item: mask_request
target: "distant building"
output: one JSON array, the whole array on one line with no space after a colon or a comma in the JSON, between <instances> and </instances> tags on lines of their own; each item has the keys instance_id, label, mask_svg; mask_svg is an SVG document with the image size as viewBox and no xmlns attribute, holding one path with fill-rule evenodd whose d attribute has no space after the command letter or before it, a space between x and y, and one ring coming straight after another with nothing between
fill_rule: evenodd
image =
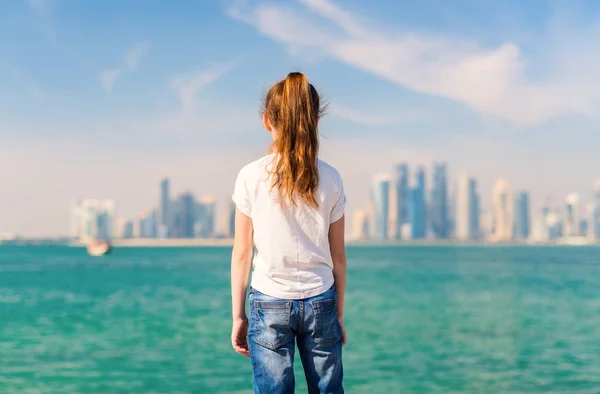
<instances>
[{"instance_id":1,"label":"distant building","mask_svg":"<svg viewBox=\"0 0 600 394\"><path fill-rule=\"evenodd\" d=\"M134 238L134 223L131 221L125 221L123 224L122 230L120 234L120 237L124 239Z\"/></svg>"},{"instance_id":2,"label":"distant building","mask_svg":"<svg viewBox=\"0 0 600 394\"><path fill-rule=\"evenodd\" d=\"M410 222L412 233L412 239L422 239L426 237L426 230L427 218L425 196L425 171L423 167L419 167L416 171L415 178L415 185L411 192L410 207L409 212Z\"/></svg>"},{"instance_id":3,"label":"distant building","mask_svg":"<svg viewBox=\"0 0 600 394\"><path fill-rule=\"evenodd\" d=\"M430 214L431 224L431 229L434 237L438 239L445 239L449 237L450 231L449 221L448 192L448 186L446 164L444 163L434 163L433 186L431 196Z\"/></svg>"},{"instance_id":4,"label":"distant building","mask_svg":"<svg viewBox=\"0 0 600 394\"><path fill-rule=\"evenodd\" d=\"M587 214L588 220L587 233L587 237L592 241L598 240L598 235L599 231L598 226L598 218L596 217L598 210L596 203L593 201L587 205Z\"/></svg>"},{"instance_id":5,"label":"distant building","mask_svg":"<svg viewBox=\"0 0 600 394\"><path fill-rule=\"evenodd\" d=\"M140 216L139 221L139 236L142 238L157 238L157 232L158 228L157 223L157 214L156 210L152 210L144 213Z\"/></svg>"},{"instance_id":6,"label":"distant building","mask_svg":"<svg viewBox=\"0 0 600 394\"><path fill-rule=\"evenodd\" d=\"M168 218L166 227L167 233L167 238L178 238L179 236L180 209L180 204L179 197L173 199L168 202Z\"/></svg>"},{"instance_id":7,"label":"distant building","mask_svg":"<svg viewBox=\"0 0 600 394\"><path fill-rule=\"evenodd\" d=\"M373 179L372 183L371 196L373 211L373 222L371 228L371 235L373 239L380 240L388 239L389 200L391 179L389 175L385 174L377 174Z\"/></svg>"},{"instance_id":8,"label":"distant building","mask_svg":"<svg viewBox=\"0 0 600 394\"><path fill-rule=\"evenodd\" d=\"M173 213L171 210L172 205L170 197L170 183L168 178L164 178L160 183L160 196L159 209L157 221L158 226L158 236L161 238L168 238L171 234L171 232Z\"/></svg>"},{"instance_id":9,"label":"distant building","mask_svg":"<svg viewBox=\"0 0 600 394\"><path fill-rule=\"evenodd\" d=\"M369 229L368 216L366 211L358 209L354 211L352 221L352 228L351 239L356 240L363 240L368 239Z\"/></svg>"},{"instance_id":10,"label":"distant building","mask_svg":"<svg viewBox=\"0 0 600 394\"><path fill-rule=\"evenodd\" d=\"M180 238L194 238L194 227L196 219L195 202L194 196L191 192L187 192L180 195L177 200L177 211L174 230L175 230L175 237Z\"/></svg>"},{"instance_id":11,"label":"distant building","mask_svg":"<svg viewBox=\"0 0 600 394\"><path fill-rule=\"evenodd\" d=\"M235 233L235 220L236 210L237 208L235 203L234 202L230 202L229 219L229 231L228 233L230 238L233 238Z\"/></svg>"},{"instance_id":12,"label":"distant building","mask_svg":"<svg viewBox=\"0 0 600 394\"><path fill-rule=\"evenodd\" d=\"M530 221L531 223L530 214L530 201L529 194L525 192L521 192L518 196L515 203L515 238L521 240L527 240L530 236Z\"/></svg>"},{"instance_id":13,"label":"distant building","mask_svg":"<svg viewBox=\"0 0 600 394\"><path fill-rule=\"evenodd\" d=\"M493 218L489 212L485 212L480 210L479 218L479 222L478 239L488 239L492 232L493 222Z\"/></svg>"},{"instance_id":14,"label":"distant building","mask_svg":"<svg viewBox=\"0 0 600 394\"><path fill-rule=\"evenodd\" d=\"M448 227L449 235L448 233L449 238L456 238L456 212L457 208L456 204L457 196L457 190L455 187L451 193L449 193L448 210Z\"/></svg>"},{"instance_id":15,"label":"distant building","mask_svg":"<svg viewBox=\"0 0 600 394\"><path fill-rule=\"evenodd\" d=\"M114 200L82 199L73 203L71 209L71 233L72 237L78 239L82 242L86 242L92 240L110 240L116 236L116 206Z\"/></svg>"},{"instance_id":16,"label":"distant building","mask_svg":"<svg viewBox=\"0 0 600 394\"><path fill-rule=\"evenodd\" d=\"M410 189L409 184L409 168L407 163L401 163L396 166L394 176L394 187L395 191L394 195L395 199L395 210L396 217L394 221L395 228L394 236L398 239L402 238L402 227L409 222Z\"/></svg>"},{"instance_id":17,"label":"distant building","mask_svg":"<svg viewBox=\"0 0 600 394\"><path fill-rule=\"evenodd\" d=\"M215 229L216 217L216 198L209 194L202 197L202 198L196 205L196 218L194 226L194 234L196 238L210 238L214 237L216 233Z\"/></svg>"},{"instance_id":18,"label":"distant building","mask_svg":"<svg viewBox=\"0 0 600 394\"><path fill-rule=\"evenodd\" d=\"M551 241L555 240L563 236L564 232L563 225L560 215L554 212L549 212L546 216L547 240Z\"/></svg>"},{"instance_id":19,"label":"distant building","mask_svg":"<svg viewBox=\"0 0 600 394\"><path fill-rule=\"evenodd\" d=\"M458 240L472 240L478 238L480 231L480 214L479 197L476 188L476 181L465 173L459 174L456 195L456 213L455 218L456 222L455 235Z\"/></svg>"},{"instance_id":20,"label":"distant building","mask_svg":"<svg viewBox=\"0 0 600 394\"><path fill-rule=\"evenodd\" d=\"M387 239L399 239L401 235L397 233L398 231L397 221L398 219L397 208L398 210L397 201L398 197L397 190L392 179L390 183L388 202L389 202L388 219L387 221L388 225L388 232Z\"/></svg>"},{"instance_id":21,"label":"distant building","mask_svg":"<svg viewBox=\"0 0 600 394\"><path fill-rule=\"evenodd\" d=\"M589 225L588 220L586 219L581 219L580 222L579 231L579 235L583 237L585 237L588 235Z\"/></svg>"},{"instance_id":22,"label":"distant building","mask_svg":"<svg viewBox=\"0 0 600 394\"><path fill-rule=\"evenodd\" d=\"M546 223L546 214L542 211L533 218L532 222L532 226L530 234L530 240L534 242L547 242L549 239L548 235L548 231Z\"/></svg>"},{"instance_id":23,"label":"distant building","mask_svg":"<svg viewBox=\"0 0 600 394\"><path fill-rule=\"evenodd\" d=\"M471 182L471 195L472 201L471 210L472 208L471 217L471 230L473 239L479 239L482 237L481 224L481 199L479 194L477 190L477 182L473 179Z\"/></svg>"},{"instance_id":24,"label":"distant building","mask_svg":"<svg viewBox=\"0 0 600 394\"><path fill-rule=\"evenodd\" d=\"M568 237L572 237L580 235L580 230L579 195L576 193L572 193L567 195L565 199L565 205L564 228L564 236Z\"/></svg>"},{"instance_id":25,"label":"distant building","mask_svg":"<svg viewBox=\"0 0 600 394\"><path fill-rule=\"evenodd\" d=\"M493 187L492 200L493 228L491 238L492 241L508 241L514 239L514 196L513 187L504 179L499 179Z\"/></svg>"}]
</instances>

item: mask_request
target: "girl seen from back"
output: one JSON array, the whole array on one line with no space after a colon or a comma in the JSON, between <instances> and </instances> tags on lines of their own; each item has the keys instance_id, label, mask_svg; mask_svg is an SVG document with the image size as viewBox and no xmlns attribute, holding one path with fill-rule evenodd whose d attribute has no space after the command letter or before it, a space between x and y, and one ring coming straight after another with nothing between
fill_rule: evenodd
<instances>
[{"instance_id":1,"label":"girl seen from back","mask_svg":"<svg viewBox=\"0 0 600 394\"><path fill-rule=\"evenodd\" d=\"M346 260L344 244L344 213L346 202L341 176L333 167L318 159L319 146L318 125L323 110L318 92L303 74L294 72L273 86L267 94L263 114L264 127L273 135L272 153L243 167L238 175L232 198L236 205L235 234L231 268L232 306L233 317L232 344L235 350L251 359L254 393L293 393L295 383L293 369L294 354L297 346L310 393L343 393L342 347L347 341L343 322L344 298L346 283ZM248 317L245 308L247 286L251 265L252 273Z\"/></svg>"}]
</instances>

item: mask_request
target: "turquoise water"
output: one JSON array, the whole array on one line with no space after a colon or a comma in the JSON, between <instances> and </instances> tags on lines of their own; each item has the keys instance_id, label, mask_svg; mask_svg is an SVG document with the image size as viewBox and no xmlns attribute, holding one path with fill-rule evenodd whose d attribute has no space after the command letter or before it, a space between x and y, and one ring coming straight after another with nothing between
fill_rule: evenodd
<instances>
[{"instance_id":1,"label":"turquoise water","mask_svg":"<svg viewBox=\"0 0 600 394\"><path fill-rule=\"evenodd\" d=\"M349 270L346 318L348 345L344 348L345 386L348 393L600 393L600 248L566 248L416 247L355 247L348 250ZM0 247L0 393L251 393L251 372L248 360L234 353L230 346L229 248L117 249L113 255L100 258L87 257L82 249L62 247ZM297 393L306 392L301 370L297 368Z\"/></svg>"}]
</instances>

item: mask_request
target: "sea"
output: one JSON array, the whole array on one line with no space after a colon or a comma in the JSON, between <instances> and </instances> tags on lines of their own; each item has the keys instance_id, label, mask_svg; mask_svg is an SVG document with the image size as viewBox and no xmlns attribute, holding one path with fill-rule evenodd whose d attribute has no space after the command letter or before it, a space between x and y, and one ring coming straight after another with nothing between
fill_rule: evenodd
<instances>
[{"instance_id":1,"label":"sea","mask_svg":"<svg viewBox=\"0 0 600 394\"><path fill-rule=\"evenodd\" d=\"M348 283L345 318L348 342L344 349L344 386L346 393L600 393L600 247L557 247L349 246L348 251ZM52 246L26 247L0 246L0 393L252 393L251 363L233 351L230 342L231 318L229 279L230 247L169 248L117 248L110 256L90 257L83 248ZM296 353L296 393L308 392Z\"/></svg>"}]
</instances>

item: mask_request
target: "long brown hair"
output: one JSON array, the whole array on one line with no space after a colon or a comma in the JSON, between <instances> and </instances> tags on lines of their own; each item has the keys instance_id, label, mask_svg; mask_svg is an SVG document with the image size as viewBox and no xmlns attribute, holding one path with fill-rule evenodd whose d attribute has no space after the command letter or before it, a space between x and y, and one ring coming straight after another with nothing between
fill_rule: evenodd
<instances>
[{"instance_id":1,"label":"long brown hair","mask_svg":"<svg viewBox=\"0 0 600 394\"><path fill-rule=\"evenodd\" d=\"M277 83L268 91L265 101L264 111L271 126L274 130L275 136L272 148L277 155L277 159L271 173L272 177L272 189L276 188L281 201L289 201L295 205L297 197L303 202L313 207L319 206L314 196L319 182L317 163L319 147L318 122L319 118L324 112L319 94L304 74L297 72L292 72L283 80Z\"/></svg>"}]
</instances>

